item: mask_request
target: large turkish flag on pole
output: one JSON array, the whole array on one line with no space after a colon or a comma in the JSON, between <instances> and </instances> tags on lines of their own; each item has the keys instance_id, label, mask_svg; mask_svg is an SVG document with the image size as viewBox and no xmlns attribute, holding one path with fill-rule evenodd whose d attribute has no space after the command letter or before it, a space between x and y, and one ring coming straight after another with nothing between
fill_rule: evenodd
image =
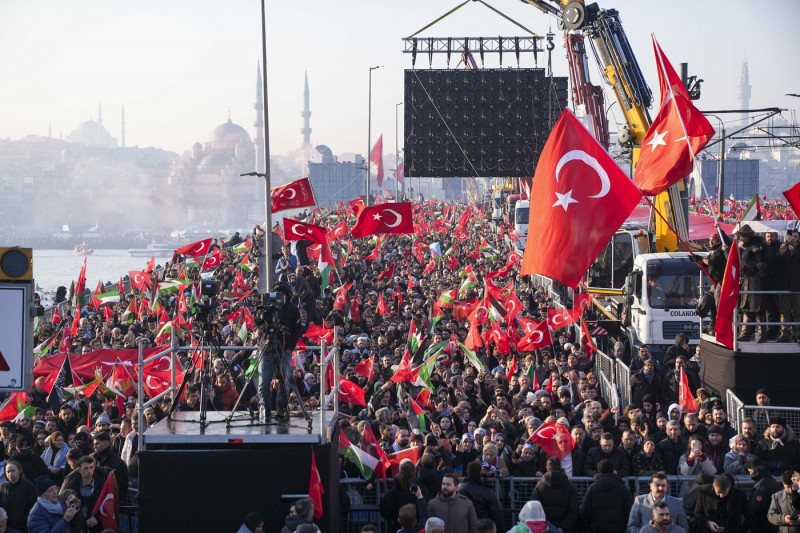
<instances>
[{"instance_id":1,"label":"large turkish flag on pole","mask_svg":"<svg viewBox=\"0 0 800 533\"><path fill-rule=\"evenodd\" d=\"M316 203L309 178L303 178L284 185L272 188L270 192L272 209L273 213L289 209L315 206Z\"/></svg>"},{"instance_id":2,"label":"large turkish flag on pole","mask_svg":"<svg viewBox=\"0 0 800 533\"><path fill-rule=\"evenodd\" d=\"M522 275L541 274L560 281L574 289L590 266L641 199L641 194L617 164L569 110L565 109L549 136L537 165L532 187L529 231L522 264Z\"/></svg>"},{"instance_id":3,"label":"large turkish flag on pole","mask_svg":"<svg viewBox=\"0 0 800 533\"><path fill-rule=\"evenodd\" d=\"M735 242L731 246L720 291L720 297L714 329L716 340L730 349L733 349L733 340L734 336L733 323L733 312L738 302L739 294L739 285L740 265L738 249Z\"/></svg>"},{"instance_id":4,"label":"large turkish flag on pole","mask_svg":"<svg viewBox=\"0 0 800 533\"><path fill-rule=\"evenodd\" d=\"M704 148L715 132L712 126L701 112L692 104L687 91L674 69L653 36L653 44L655 52L661 91L661 102L659 112L647 132L642 142L640 158L635 171L634 181L647 195L655 195L666 190L669 186L691 173L695 155Z\"/></svg>"},{"instance_id":5,"label":"large turkish flag on pole","mask_svg":"<svg viewBox=\"0 0 800 533\"><path fill-rule=\"evenodd\" d=\"M378 186L379 188L383 186L384 171L383 166L382 155L382 133L378 140L375 144L371 150L370 157L370 161L377 166L377 171L376 175Z\"/></svg>"}]
</instances>

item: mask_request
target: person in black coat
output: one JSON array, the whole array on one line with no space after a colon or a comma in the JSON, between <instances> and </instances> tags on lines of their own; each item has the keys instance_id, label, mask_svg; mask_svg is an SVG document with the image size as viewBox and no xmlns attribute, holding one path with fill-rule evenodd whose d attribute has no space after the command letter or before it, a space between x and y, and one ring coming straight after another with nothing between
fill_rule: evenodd
<instances>
[{"instance_id":1,"label":"person in black coat","mask_svg":"<svg viewBox=\"0 0 800 533\"><path fill-rule=\"evenodd\" d=\"M9 460L5 465L5 473L8 481L0 486L0 507L6 510L8 517L7 526L22 532L27 532L27 521L30 510L37 501L38 493L33 482L25 478L22 467L17 461Z\"/></svg>"},{"instance_id":2,"label":"person in black coat","mask_svg":"<svg viewBox=\"0 0 800 533\"><path fill-rule=\"evenodd\" d=\"M547 460L547 472L536 485L532 497L541 503L548 521L559 527L565 533L573 531L577 524L579 508L578 503L578 495L576 490L561 467L560 462L557 458L552 457Z\"/></svg>"},{"instance_id":3,"label":"person in black coat","mask_svg":"<svg viewBox=\"0 0 800 533\"><path fill-rule=\"evenodd\" d=\"M103 431L96 433L93 437L93 441L94 453L90 454L96 459L98 465L114 472L116 477L120 499L125 502L129 485L128 466L118 455L114 453L111 447L111 438L108 432Z\"/></svg>"},{"instance_id":4,"label":"person in black coat","mask_svg":"<svg viewBox=\"0 0 800 533\"><path fill-rule=\"evenodd\" d=\"M580 508L580 518L593 533L617 533L621 531L625 531L630 511L633 504L633 497L630 491L619 476L614 473L615 468L613 462L607 459L602 459L598 466L599 472L595 477L595 482L590 486L585 495Z\"/></svg>"},{"instance_id":5,"label":"person in black coat","mask_svg":"<svg viewBox=\"0 0 800 533\"><path fill-rule=\"evenodd\" d=\"M758 532L773 532L778 530L768 522L768 513L772 499L772 495L782 490L782 484L774 479L766 469L762 460L757 457L752 457L745 466L754 483L749 499L750 511L752 516L752 520L750 525L751 531Z\"/></svg>"},{"instance_id":6,"label":"person in black coat","mask_svg":"<svg viewBox=\"0 0 800 533\"><path fill-rule=\"evenodd\" d=\"M17 451L8 458L18 462L21 466L26 478L30 480L34 480L43 475L50 476L51 473L40 456L32 453L32 438L25 434L22 434L17 437L16 444Z\"/></svg>"},{"instance_id":7,"label":"person in black coat","mask_svg":"<svg viewBox=\"0 0 800 533\"><path fill-rule=\"evenodd\" d=\"M78 460L74 471L67 475L60 490L68 489L73 490L80 497L81 507L80 515L85 522L88 533L99 533L103 530L100 520L100 515L92 513L108 474L104 468L97 465L93 456L83 456Z\"/></svg>"},{"instance_id":8,"label":"person in black coat","mask_svg":"<svg viewBox=\"0 0 800 533\"><path fill-rule=\"evenodd\" d=\"M609 460L613 466L613 471L621 477L630 476L630 465L627 457L624 452L615 445L612 433L603 433L600 439L600 446L592 449L587 453L584 468L584 475L589 476L593 476L599 472L598 468L598 463L602 460Z\"/></svg>"},{"instance_id":9,"label":"person in black coat","mask_svg":"<svg viewBox=\"0 0 800 533\"><path fill-rule=\"evenodd\" d=\"M488 518L497 523L501 523L501 515L500 504L494 489L490 486L482 481L481 476L481 464L473 461L466 466L466 480L458 485L458 493L469 498L472 502L478 519Z\"/></svg>"},{"instance_id":10,"label":"person in black coat","mask_svg":"<svg viewBox=\"0 0 800 533\"><path fill-rule=\"evenodd\" d=\"M743 533L748 530L746 525L750 519L749 507L744 493L734 488L730 476L726 474L720 474L715 477L711 486L700 489L694 511L693 531L702 532L710 531L715 533L724 529L724 533Z\"/></svg>"},{"instance_id":11,"label":"person in black coat","mask_svg":"<svg viewBox=\"0 0 800 533\"><path fill-rule=\"evenodd\" d=\"M800 442L797 441L794 430L790 427L782 417L773 417L770 421L771 425L764 431L764 438L759 441L754 454L763 460L767 469L774 475L779 475L786 469L796 469L800 467Z\"/></svg>"}]
</instances>

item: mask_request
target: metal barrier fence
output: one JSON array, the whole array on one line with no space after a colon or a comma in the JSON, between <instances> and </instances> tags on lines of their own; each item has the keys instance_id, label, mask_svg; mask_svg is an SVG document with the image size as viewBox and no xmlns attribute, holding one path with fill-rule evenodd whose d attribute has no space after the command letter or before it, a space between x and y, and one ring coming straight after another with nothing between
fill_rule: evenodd
<instances>
[{"instance_id":1,"label":"metal barrier fence","mask_svg":"<svg viewBox=\"0 0 800 533\"><path fill-rule=\"evenodd\" d=\"M380 515L379 508L381 498L391 489L392 481L376 482L371 485L362 479L341 479L341 484L350 499L350 511L343 516L339 531L346 533L358 533L363 525L370 523L377 526L379 533L388 533L387 524ZM534 499L534 490L540 478L510 478L490 480L500 503L502 523L498 525L498 531L506 531L517 522L519 512L526 502ZM694 480L694 476L668 476L668 494L680 498L684 497ZM634 496L649 493L650 476L622 478ZM579 506L593 481L590 477L575 477L570 480L578 495ZM743 491L749 499L754 483L750 476L734 476L736 488Z\"/></svg>"},{"instance_id":2,"label":"metal barrier fence","mask_svg":"<svg viewBox=\"0 0 800 533\"><path fill-rule=\"evenodd\" d=\"M726 391L726 404L728 416L730 423L738 432L741 432L741 422L743 418L742 414L744 406L744 404L733 391L731 388Z\"/></svg>"},{"instance_id":3,"label":"metal barrier fence","mask_svg":"<svg viewBox=\"0 0 800 533\"><path fill-rule=\"evenodd\" d=\"M632 402L630 376L631 372L629 367L618 359L615 361L616 375L616 384L619 395L622 402L621 405L626 406Z\"/></svg>"},{"instance_id":4,"label":"metal barrier fence","mask_svg":"<svg viewBox=\"0 0 800 533\"><path fill-rule=\"evenodd\" d=\"M608 380L615 383L615 368L614 359L610 357L601 351L598 350L595 354L595 366L597 371L604 373Z\"/></svg>"}]
</instances>

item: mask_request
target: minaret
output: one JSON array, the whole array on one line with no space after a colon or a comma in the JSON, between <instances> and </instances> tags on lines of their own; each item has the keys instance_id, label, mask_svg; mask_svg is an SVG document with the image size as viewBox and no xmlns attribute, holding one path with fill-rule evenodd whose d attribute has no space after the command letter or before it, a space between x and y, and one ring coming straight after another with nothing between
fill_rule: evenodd
<instances>
[{"instance_id":1,"label":"minaret","mask_svg":"<svg viewBox=\"0 0 800 533\"><path fill-rule=\"evenodd\" d=\"M256 171L260 173L264 173L266 169L264 163L264 127L263 84L262 76L259 62L257 68L257 88L256 101L254 105L256 112L256 119L254 123L255 131L254 144L256 155Z\"/></svg>"},{"instance_id":2,"label":"minaret","mask_svg":"<svg viewBox=\"0 0 800 533\"><path fill-rule=\"evenodd\" d=\"M102 127L102 108L100 100L98 103L98 122Z\"/></svg>"},{"instance_id":3,"label":"minaret","mask_svg":"<svg viewBox=\"0 0 800 533\"><path fill-rule=\"evenodd\" d=\"M741 114L741 121L743 125L749 124L749 114L748 110L750 106L751 88L749 81L749 70L746 55L743 63L738 95L740 103L740 109L745 110Z\"/></svg>"},{"instance_id":4,"label":"minaret","mask_svg":"<svg viewBox=\"0 0 800 533\"><path fill-rule=\"evenodd\" d=\"M300 130L303 135L303 146L310 145L310 135L312 130L310 127L310 118L311 114L309 100L309 87L307 74L307 70L305 73L304 100L304 109L302 113L304 127Z\"/></svg>"},{"instance_id":5,"label":"minaret","mask_svg":"<svg viewBox=\"0 0 800 533\"><path fill-rule=\"evenodd\" d=\"M124 104L122 104L121 111L121 147L124 148L126 147L126 143L125 116Z\"/></svg>"}]
</instances>

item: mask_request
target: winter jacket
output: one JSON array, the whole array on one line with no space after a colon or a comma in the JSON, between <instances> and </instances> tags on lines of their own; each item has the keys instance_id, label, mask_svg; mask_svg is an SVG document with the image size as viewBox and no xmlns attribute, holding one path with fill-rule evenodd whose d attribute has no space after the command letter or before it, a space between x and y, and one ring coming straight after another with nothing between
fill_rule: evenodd
<instances>
[{"instance_id":1,"label":"winter jacket","mask_svg":"<svg viewBox=\"0 0 800 533\"><path fill-rule=\"evenodd\" d=\"M726 441L723 440L719 445L715 446L711 445L708 441L704 444L703 450L706 456L707 460L713 463L717 473L724 473L724 463L726 454L730 451L730 449Z\"/></svg>"},{"instance_id":2,"label":"winter jacket","mask_svg":"<svg viewBox=\"0 0 800 533\"><path fill-rule=\"evenodd\" d=\"M754 453L763 459L768 469L775 475L780 475L785 469L793 469L797 470L800 463L800 443L796 439L793 428L786 426L784 434L784 438L780 439L780 443L770 437L770 430L768 427L764 433L764 437L758 444Z\"/></svg>"},{"instance_id":3,"label":"winter jacket","mask_svg":"<svg viewBox=\"0 0 800 533\"><path fill-rule=\"evenodd\" d=\"M639 529L638 533L687 533L687 530L673 523L663 528L659 526L655 525L651 522Z\"/></svg>"},{"instance_id":4,"label":"winter jacket","mask_svg":"<svg viewBox=\"0 0 800 533\"><path fill-rule=\"evenodd\" d=\"M755 483L749 497L749 503L752 516L751 525L751 530L755 532L778 532L777 528L769 523L768 518L768 513L773 495L778 492L783 490L782 484L774 479L765 469L761 468L752 474L752 478Z\"/></svg>"},{"instance_id":5,"label":"winter jacket","mask_svg":"<svg viewBox=\"0 0 800 533\"><path fill-rule=\"evenodd\" d=\"M55 514L50 512L37 500L36 504L32 508L28 517L27 524L29 533L70 533L71 529L70 524L64 520L63 515L64 509L62 504L62 514Z\"/></svg>"},{"instance_id":6,"label":"winter jacket","mask_svg":"<svg viewBox=\"0 0 800 533\"><path fill-rule=\"evenodd\" d=\"M444 533L477 533L477 524L478 520L473 503L467 497L457 493L451 498L444 498L440 492L435 498L431 499L428 503L428 509L429 517L436 517L442 519L445 523Z\"/></svg>"},{"instance_id":7,"label":"winter jacket","mask_svg":"<svg viewBox=\"0 0 800 533\"><path fill-rule=\"evenodd\" d=\"M725 473L733 475L747 475L748 473L745 465L753 455L749 453L742 455L734 451L730 451L725 455L723 468Z\"/></svg>"},{"instance_id":8,"label":"winter jacket","mask_svg":"<svg viewBox=\"0 0 800 533\"><path fill-rule=\"evenodd\" d=\"M703 473L711 475L715 475L717 473L715 465L703 454L696 460L685 455L680 456L679 465L679 474L684 476L689 475L694 475Z\"/></svg>"},{"instance_id":9,"label":"winter jacket","mask_svg":"<svg viewBox=\"0 0 800 533\"><path fill-rule=\"evenodd\" d=\"M633 501L633 497L630 491L617 474L596 474L594 483L588 489L585 495L580 508L580 516L593 532L603 531L620 532L625 530Z\"/></svg>"},{"instance_id":10,"label":"winter jacket","mask_svg":"<svg viewBox=\"0 0 800 533\"><path fill-rule=\"evenodd\" d=\"M285 519L285 526L281 529L281 533L294 533L300 525L307 524L315 525L313 523L305 518L295 514L288 514ZM316 531L319 531L318 527Z\"/></svg>"},{"instance_id":11,"label":"winter jacket","mask_svg":"<svg viewBox=\"0 0 800 533\"><path fill-rule=\"evenodd\" d=\"M0 486L0 507L6 510L8 517L7 526L11 528L17 529L23 532L27 532L27 519L30 511L37 500L37 492L34 483L26 479L19 479L16 483L12 484L7 482Z\"/></svg>"},{"instance_id":12,"label":"winter jacket","mask_svg":"<svg viewBox=\"0 0 800 533\"><path fill-rule=\"evenodd\" d=\"M677 475L680 457L684 454L688 444L685 438L679 436L677 443L674 442L668 438L666 438L658 442L657 450L661 453L663 459L663 463L665 471L668 475Z\"/></svg>"},{"instance_id":13,"label":"winter jacket","mask_svg":"<svg viewBox=\"0 0 800 533\"><path fill-rule=\"evenodd\" d=\"M713 485L701 488L695 507L694 516L694 525L698 531L708 531L708 522L712 521L725 528L725 533L744 533L747 529L744 522L749 516L749 510L744 494L735 488L731 488L728 496L723 499L716 496Z\"/></svg>"},{"instance_id":14,"label":"winter jacket","mask_svg":"<svg viewBox=\"0 0 800 533\"><path fill-rule=\"evenodd\" d=\"M783 488L779 491L772 495L767 517L771 525L779 526L778 532L783 533L800 533L800 523L790 526L785 523L784 518L787 515L792 516L800 514L800 502L796 501L799 499L797 493L788 494Z\"/></svg>"},{"instance_id":15,"label":"winter jacket","mask_svg":"<svg viewBox=\"0 0 800 533\"><path fill-rule=\"evenodd\" d=\"M537 483L533 492L532 499L539 501L542 505L548 520L566 532L574 530L577 524L579 508L577 491L562 470L554 470L545 474L541 480Z\"/></svg>"},{"instance_id":16,"label":"winter jacket","mask_svg":"<svg viewBox=\"0 0 800 533\"><path fill-rule=\"evenodd\" d=\"M472 501L476 515L478 519L489 518L496 523L500 523L501 519L501 515L500 504L496 494L494 488L481 481L476 481L468 480L459 484L458 489L458 493L467 497Z\"/></svg>"},{"instance_id":17,"label":"winter jacket","mask_svg":"<svg viewBox=\"0 0 800 533\"><path fill-rule=\"evenodd\" d=\"M584 475L591 477L598 473L597 468L598 463L604 459L608 459L614 464L614 468L616 472L620 477L624 477L630 475L630 465L625 452L616 446L606 455L599 446L587 452L584 468Z\"/></svg>"},{"instance_id":18,"label":"winter jacket","mask_svg":"<svg viewBox=\"0 0 800 533\"><path fill-rule=\"evenodd\" d=\"M638 533L643 527L648 525L652 519L652 514L655 507L655 500L650 492L635 497L634 502L629 515L627 526L627 533ZM669 508L674 524L688 531L689 526L686 515L682 507L681 499L666 494L663 500Z\"/></svg>"},{"instance_id":19,"label":"winter jacket","mask_svg":"<svg viewBox=\"0 0 800 533\"><path fill-rule=\"evenodd\" d=\"M656 450L649 458L642 450L633 456L631 464L632 464L632 474L636 476L645 475L653 472L664 471L664 466L663 459L660 453Z\"/></svg>"}]
</instances>

